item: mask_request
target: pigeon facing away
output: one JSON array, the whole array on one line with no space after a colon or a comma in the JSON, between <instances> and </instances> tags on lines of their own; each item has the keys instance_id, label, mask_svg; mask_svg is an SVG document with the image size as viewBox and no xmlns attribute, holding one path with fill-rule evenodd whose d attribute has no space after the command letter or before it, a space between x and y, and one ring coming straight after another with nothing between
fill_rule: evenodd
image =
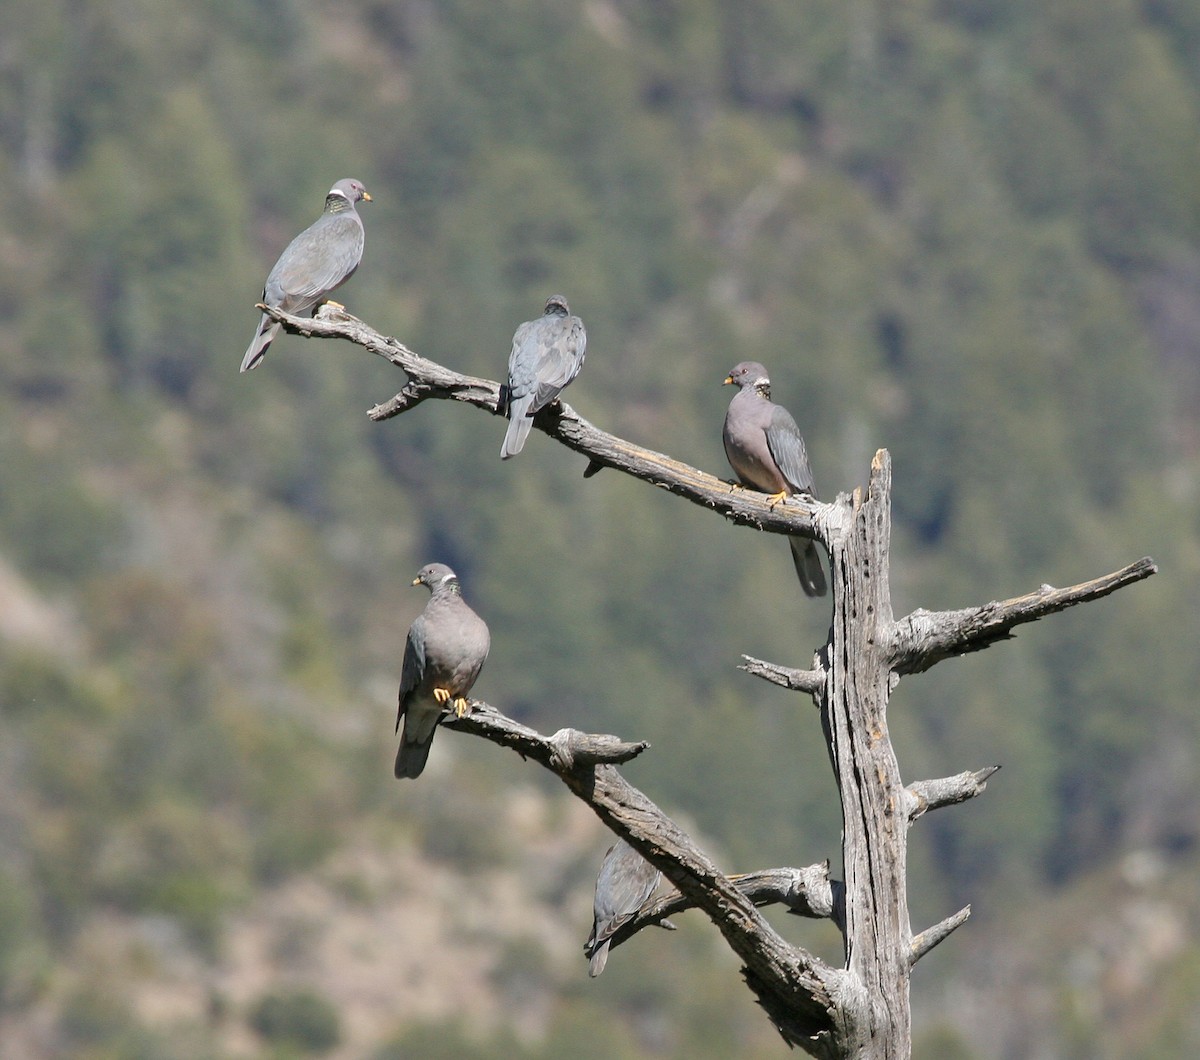
<instances>
[{"instance_id":1,"label":"pigeon facing away","mask_svg":"<svg viewBox=\"0 0 1200 1060\"><path fill-rule=\"evenodd\" d=\"M593 927L584 949L590 959L589 977L596 977L605 969L611 937L645 905L659 884L661 873L648 862L622 838L606 852L596 883Z\"/></svg>"},{"instance_id":2,"label":"pigeon facing away","mask_svg":"<svg viewBox=\"0 0 1200 1060\"><path fill-rule=\"evenodd\" d=\"M394 768L396 778L415 778L423 771L436 729L446 704L453 702L455 713L461 718L469 709L467 698L487 658L491 642L487 624L464 602L456 574L446 564L435 563L424 566L411 584L427 586L432 596L410 627L406 643L399 694L397 730L404 726Z\"/></svg>"},{"instance_id":3,"label":"pigeon facing away","mask_svg":"<svg viewBox=\"0 0 1200 1060\"><path fill-rule=\"evenodd\" d=\"M295 315L303 313L325 301L328 295L353 275L362 259L364 244L364 228L355 208L359 201L371 202L372 198L358 179L342 179L329 190L322 215L287 246L268 276L262 298L263 303ZM282 326L265 314L241 364L241 373L253 369L262 359Z\"/></svg>"},{"instance_id":4,"label":"pigeon facing away","mask_svg":"<svg viewBox=\"0 0 1200 1060\"><path fill-rule=\"evenodd\" d=\"M740 388L729 404L724 424L723 439L727 458L741 484L783 499L786 495L805 494L815 500L816 492L804 442L793 417L783 408L770 401L770 381L766 369L758 362L743 362L735 366L723 382ZM795 568L803 590L810 598L826 594L826 582L815 542L802 537L789 537Z\"/></svg>"},{"instance_id":5,"label":"pigeon facing away","mask_svg":"<svg viewBox=\"0 0 1200 1060\"><path fill-rule=\"evenodd\" d=\"M507 383L501 390L498 411L508 416L509 422L500 455L505 460L519 453L531 428L534 415L555 400L582 368L585 356L586 334L581 318L571 315L566 298L555 294L546 300L543 317L521 324L515 332L509 362Z\"/></svg>"}]
</instances>

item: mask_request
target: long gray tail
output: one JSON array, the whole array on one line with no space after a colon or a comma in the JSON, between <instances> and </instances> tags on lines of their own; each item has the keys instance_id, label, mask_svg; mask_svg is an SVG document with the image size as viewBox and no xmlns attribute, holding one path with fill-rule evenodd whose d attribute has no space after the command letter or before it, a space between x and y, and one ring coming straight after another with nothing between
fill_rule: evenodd
<instances>
[{"instance_id":1,"label":"long gray tail","mask_svg":"<svg viewBox=\"0 0 1200 1060\"><path fill-rule=\"evenodd\" d=\"M790 537L789 542L797 575L804 593L810 597L824 596L827 591L827 585L816 543L809 539L798 537Z\"/></svg>"},{"instance_id":2,"label":"long gray tail","mask_svg":"<svg viewBox=\"0 0 1200 1060\"><path fill-rule=\"evenodd\" d=\"M518 454L522 449L532 426L532 417L526 414L531 401L527 398L514 403L510 401L508 408L509 421L500 452L501 459L507 459Z\"/></svg>"},{"instance_id":3,"label":"long gray tail","mask_svg":"<svg viewBox=\"0 0 1200 1060\"><path fill-rule=\"evenodd\" d=\"M610 943L610 940L606 939L594 948L591 954L589 965L589 976L594 978L602 973L606 965Z\"/></svg>"},{"instance_id":4,"label":"long gray tail","mask_svg":"<svg viewBox=\"0 0 1200 1060\"><path fill-rule=\"evenodd\" d=\"M402 736L394 767L394 777L399 778L417 778L425 767L432 743L436 727L424 741L407 742L406 735Z\"/></svg>"},{"instance_id":5,"label":"long gray tail","mask_svg":"<svg viewBox=\"0 0 1200 1060\"><path fill-rule=\"evenodd\" d=\"M243 373L255 368L265 355L269 347L279 332L281 325L264 314L255 336L247 350L239 370Z\"/></svg>"}]
</instances>

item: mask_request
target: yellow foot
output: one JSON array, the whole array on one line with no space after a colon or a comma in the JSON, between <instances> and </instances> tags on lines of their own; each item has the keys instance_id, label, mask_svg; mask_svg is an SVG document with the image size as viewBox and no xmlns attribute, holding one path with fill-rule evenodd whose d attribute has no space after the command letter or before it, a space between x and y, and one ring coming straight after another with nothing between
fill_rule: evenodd
<instances>
[{"instance_id":1,"label":"yellow foot","mask_svg":"<svg viewBox=\"0 0 1200 1060\"><path fill-rule=\"evenodd\" d=\"M778 504L784 501L787 497L789 495L787 490L783 490L775 494L769 495L768 499L769 507L772 509Z\"/></svg>"},{"instance_id":2,"label":"yellow foot","mask_svg":"<svg viewBox=\"0 0 1200 1060\"><path fill-rule=\"evenodd\" d=\"M344 305L338 302L330 300L322 303L314 309L311 315L316 319L322 319L326 320L349 316Z\"/></svg>"},{"instance_id":3,"label":"yellow foot","mask_svg":"<svg viewBox=\"0 0 1200 1060\"><path fill-rule=\"evenodd\" d=\"M444 705L449 702L452 697L448 689L437 687L433 691L434 698L440 705Z\"/></svg>"},{"instance_id":4,"label":"yellow foot","mask_svg":"<svg viewBox=\"0 0 1200 1060\"><path fill-rule=\"evenodd\" d=\"M744 490L746 488L738 482L729 482L730 488L730 494L734 493L740 490Z\"/></svg>"},{"instance_id":5,"label":"yellow foot","mask_svg":"<svg viewBox=\"0 0 1200 1060\"><path fill-rule=\"evenodd\" d=\"M454 710L456 717L461 718L469 712L470 708L468 700L464 697L460 696L454 700Z\"/></svg>"}]
</instances>

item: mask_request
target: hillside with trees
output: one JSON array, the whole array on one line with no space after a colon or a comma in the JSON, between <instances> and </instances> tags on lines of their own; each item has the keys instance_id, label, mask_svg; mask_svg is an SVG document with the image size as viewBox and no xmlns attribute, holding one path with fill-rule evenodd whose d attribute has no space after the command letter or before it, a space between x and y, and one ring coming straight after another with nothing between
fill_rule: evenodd
<instances>
[{"instance_id":1,"label":"hillside with trees","mask_svg":"<svg viewBox=\"0 0 1200 1060\"><path fill-rule=\"evenodd\" d=\"M0 1034L14 1057L437 1056L782 1056L785 1052L699 918L616 950L602 979L586 979L592 880L611 837L554 785L480 740L443 733L419 782L393 781L395 696L406 629L425 601L408 583L427 560L450 562L493 635L478 694L543 732L568 725L652 743L628 776L692 826L727 871L837 857L841 821L816 720L800 701L737 670L742 653L804 667L829 626L828 606L797 593L785 546L607 472L584 480L584 462L535 432L518 460L498 460L503 421L444 406L373 424L364 412L401 388L401 373L355 346L283 336L253 374L237 374L267 269L341 176L365 182L366 258L339 298L354 315L459 372L502 379L514 328L561 291L588 326L588 361L567 400L594 424L723 477L724 374L739 360L761 360L803 431L822 497L865 486L872 453L886 445L895 467L892 584L896 610L955 607L1081 580L1151 553L1160 577L895 690L891 736L914 777L1002 763L986 798L915 827L908 861L914 920L933 922L969 901L974 916L913 978L919 1057L1150 1057L1195 1052L1200 959L1197 593L1200 577L1200 3L754 0L458 0L66 3L14 0L0 58L0 169L10 193L0 224L0 454ZM779 916L779 929L820 950L837 938Z\"/></svg>"}]
</instances>

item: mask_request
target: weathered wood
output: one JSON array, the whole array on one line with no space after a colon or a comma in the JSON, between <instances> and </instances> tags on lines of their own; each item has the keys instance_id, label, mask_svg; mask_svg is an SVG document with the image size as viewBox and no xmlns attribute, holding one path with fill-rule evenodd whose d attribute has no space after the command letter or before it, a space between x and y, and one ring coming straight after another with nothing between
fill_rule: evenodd
<instances>
[{"instance_id":1,"label":"weathered wood","mask_svg":"<svg viewBox=\"0 0 1200 1060\"><path fill-rule=\"evenodd\" d=\"M534 427L595 463L618 470L715 511L737 524L777 533L817 537L816 520L836 518L834 508L794 496L774 504L766 494L744 488L658 452L636 445L595 427L560 400L534 416ZM407 374L410 380L395 397L372 408L368 414L374 421L394 417L429 399L457 400L496 415L500 383L460 374L416 354L394 338L384 336L360 320L341 311L323 308L316 318L295 317L273 307L266 312L291 332L317 338L344 338L393 363Z\"/></svg>"},{"instance_id":2,"label":"weathered wood","mask_svg":"<svg viewBox=\"0 0 1200 1060\"><path fill-rule=\"evenodd\" d=\"M829 919L834 917L835 882L830 879L828 861L800 868L777 868L729 875L728 879L756 906L783 905L790 914L812 919ZM615 947L649 926L663 926L667 917L695 907L695 903L676 889L663 894L655 894L612 935L611 947Z\"/></svg>"},{"instance_id":3,"label":"weathered wood","mask_svg":"<svg viewBox=\"0 0 1200 1060\"><path fill-rule=\"evenodd\" d=\"M928 811L960 803L984 793L988 779L1002 767L997 765L970 772L964 772L950 777L914 782L908 785L906 808L910 823Z\"/></svg>"},{"instance_id":4,"label":"weathered wood","mask_svg":"<svg viewBox=\"0 0 1200 1060\"><path fill-rule=\"evenodd\" d=\"M903 1060L910 1055L909 979L912 965L968 919L969 907L914 936L909 921L906 885L907 831L921 814L978 796L998 766L904 785L890 739L887 718L889 695L902 675L919 673L943 659L975 651L1009 637L1016 626L1105 595L1157 572L1149 557L1103 577L1060 590L1045 586L1022 597L954 611L916 611L894 622L889 589L891 467L886 449L873 460L869 485L824 504L790 498L783 504L600 430L561 401L538 413L533 426L589 459L586 473L611 467L721 514L735 524L818 539L830 554L833 614L829 638L807 670L743 656L742 670L773 683L814 696L842 804L844 881L830 879L827 865L726 876L677 825L615 768L649 746L567 728L546 737L479 702L463 719L448 716L443 725L505 745L551 770L613 830L662 871L677 892L653 900L614 938L613 945L676 911L695 906L710 919L742 962L743 977L786 1041L822 1059ZM445 369L340 310L323 309L314 320L266 310L294 334L347 339L399 366L409 378L402 391L368 412L375 421L394 417L431 398L458 401L496 414L500 384ZM760 903L781 903L800 915L831 918L845 937L845 967L835 968L781 938L757 910Z\"/></svg>"},{"instance_id":5,"label":"weathered wood","mask_svg":"<svg viewBox=\"0 0 1200 1060\"><path fill-rule=\"evenodd\" d=\"M997 641L1010 638L1012 629L1075 605L1095 600L1157 573L1157 566L1151 558L1146 557L1112 573L1060 590L1044 584L1037 590L1019 597L960 610L932 612L919 609L899 621L893 634L892 667L897 674L910 674L924 671L943 659L984 649Z\"/></svg>"},{"instance_id":6,"label":"weathered wood","mask_svg":"<svg viewBox=\"0 0 1200 1060\"><path fill-rule=\"evenodd\" d=\"M790 690L805 692L815 696L823 690L828 675L824 667L819 665L807 670L783 666L750 656L742 655L744 662L739 668L753 675Z\"/></svg>"},{"instance_id":7,"label":"weathered wood","mask_svg":"<svg viewBox=\"0 0 1200 1060\"><path fill-rule=\"evenodd\" d=\"M820 695L820 708L843 809L846 968L861 989L857 1004L843 1006L843 1017L850 1026L849 1039L858 1044L852 1055L868 1060L889 1060L908 1055L910 1038L909 976L911 939L906 888L907 819L903 812L904 786L886 726L890 682L887 649L892 622L889 576L891 466L887 452L881 449L874 458L867 496L855 514L851 531L827 541L831 559L834 609L828 657L828 679Z\"/></svg>"},{"instance_id":8,"label":"weathered wood","mask_svg":"<svg viewBox=\"0 0 1200 1060\"><path fill-rule=\"evenodd\" d=\"M471 712L459 718L449 711L442 726L482 736L538 762L559 777L613 831L624 838L661 872L689 902L707 914L743 964L743 976L785 1039L817 1056L840 1057L830 1020L834 996L846 974L784 940L759 913L752 898L726 877L684 831L637 788L627 782L610 762L615 754L629 757L647 746L563 728L549 738L508 718L486 702L472 701Z\"/></svg>"},{"instance_id":9,"label":"weathered wood","mask_svg":"<svg viewBox=\"0 0 1200 1060\"><path fill-rule=\"evenodd\" d=\"M946 938L969 918L971 910L969 905L956 913L928 929L913 937L910 948L910 965L914 964L923 956Z\"/></svg>"}]
</instances>

